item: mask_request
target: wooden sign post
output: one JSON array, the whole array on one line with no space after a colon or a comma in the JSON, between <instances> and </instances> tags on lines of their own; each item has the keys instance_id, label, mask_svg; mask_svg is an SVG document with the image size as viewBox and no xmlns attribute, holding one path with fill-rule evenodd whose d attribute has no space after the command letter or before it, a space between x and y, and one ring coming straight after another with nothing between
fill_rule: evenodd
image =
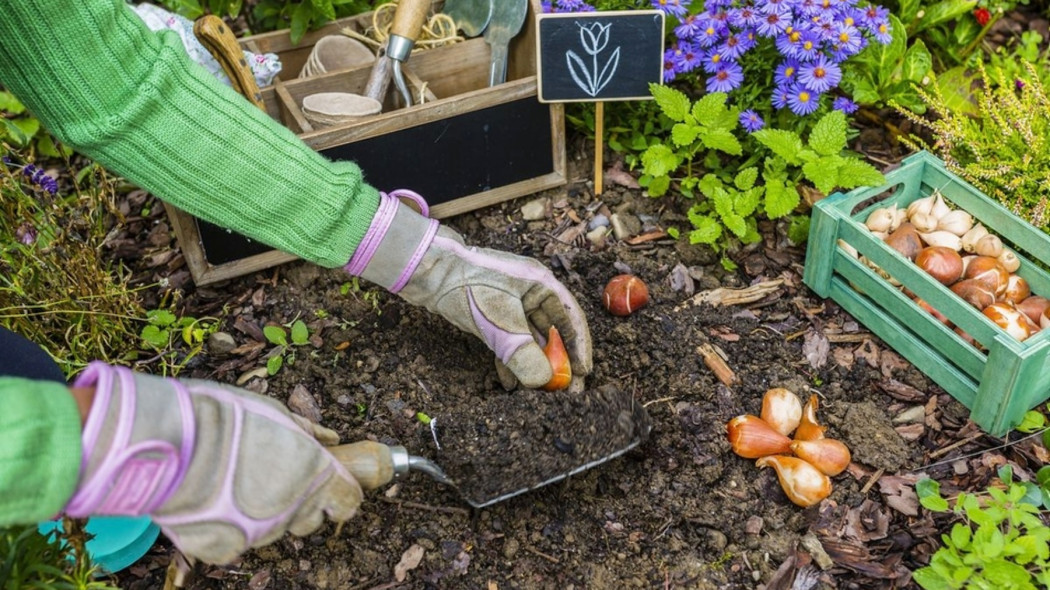
<instances>
[{"instance_id":1,"label":"wooden sign post","mask_svg":"<svg viewBox=\"0 0 1050 590\"><path fill-rule=\"evenodd\" d=\"M664 43L664 13L657 10L577 13L554 13L538 15L537 61L538 95L540 102L595 102L595 195L602 194L604 102L615 100L652 100L649 83L662 83Z\"/></svg>"}]
</instances>

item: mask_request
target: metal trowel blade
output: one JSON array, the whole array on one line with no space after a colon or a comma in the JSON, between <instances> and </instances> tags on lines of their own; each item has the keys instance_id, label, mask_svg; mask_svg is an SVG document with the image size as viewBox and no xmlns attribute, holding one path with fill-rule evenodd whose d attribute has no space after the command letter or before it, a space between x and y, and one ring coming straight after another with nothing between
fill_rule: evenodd
<instances>
[{"instance_id":1,"label":"metal trowel blade","mask_svg":"<svg viewBox=\"0 0 1050 590\"><path fill-rule=\"evenodd\" d=\"M488 25L493 13L494 0L446 0L442 12L452 18L458 28L466 37L475 37L480 36Z\"/></svg>"}]
</instances>

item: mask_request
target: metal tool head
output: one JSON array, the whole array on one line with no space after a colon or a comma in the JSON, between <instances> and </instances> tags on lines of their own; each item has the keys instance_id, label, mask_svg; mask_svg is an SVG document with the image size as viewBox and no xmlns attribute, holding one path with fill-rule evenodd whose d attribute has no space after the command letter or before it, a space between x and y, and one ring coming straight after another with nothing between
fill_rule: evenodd
<instances>
[{"instance_id":1,"label":"metal tool head","mask_svg":"<svg viewBox=\"0 0 1050 590\"><path fill-rule=\"evenodd\" d=\"M488 25L493 13L495 0L446 0L442 12L452 18L458 28L466 37L475 37L481 35Z\"/></svg>"},{"instance_id":2,"label":"metal tool head","mask_svg":"<svg viewBox=\"0 0 1050 590\"><path fill-rule=\"evenodd\" d=\"M516 36L523 26L529 5L529 0L499 0L494 3L493 12L488 25L484 31L484 37L492 48L492 58L490 78L490 85L500 84L506 81L507 55L507 47L510 41Z\"/></svg>"}]
</instances>

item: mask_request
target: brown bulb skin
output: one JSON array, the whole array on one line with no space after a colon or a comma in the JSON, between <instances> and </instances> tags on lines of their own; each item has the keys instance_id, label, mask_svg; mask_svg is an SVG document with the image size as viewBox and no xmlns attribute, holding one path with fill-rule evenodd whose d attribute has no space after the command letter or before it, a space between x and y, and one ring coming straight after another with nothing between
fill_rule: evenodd
<instances>
[{"instance_id":1,"label":"brown bulb skin","mask_svg":"<svg viewBox=\"0 0 1050 590\"><path fill-rule=\"evenodd\" d=\"M649 299L648 288L642 280L632 275L622 274L612 278L606 286L603 293L603 304L610 313L617 316L628 316L646 304Z\"/></svg>"}]
</instances>

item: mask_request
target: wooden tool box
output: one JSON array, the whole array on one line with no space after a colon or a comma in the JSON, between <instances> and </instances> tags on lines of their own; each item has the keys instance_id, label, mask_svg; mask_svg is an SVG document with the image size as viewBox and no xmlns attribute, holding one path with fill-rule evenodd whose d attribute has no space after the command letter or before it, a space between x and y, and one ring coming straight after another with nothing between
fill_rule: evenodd
<instances>
[{"instance_id":1,"label":"wooden tool box","mask_svg":"<svg viewBox=\"0 0 1050 590\"><path fill-rule=\"evenodd\" d=\"M243 38L240 44L255 53L277 53L283 63L282 75L262 91L267 113L302 137L303 141L332 160L350 160L360 164L368 183L383 191L408 187L426 197L433 217L444 218L567 183L563 104L540 104L537 99L535 15L539 12L539 0L530 0L529 14L520 33L510 43L507 83L488 87L490 48L482 37L414 53L402 69L415 102L423 95L424 103L405 108L394 108L396 90L392 83L383 113L338 126L315 129L303 115L301 108L302 97L319 92L335 91L363 94L372 66L328 73L303 79L296 78L317 40L348 27L363 33L372 20L371 12L336 21L306 35L297 46L292 44L287 30ZM202 285L250 273L295 259L293 255L278 251L169 207L169 213L195 283Z\"/></svg>"}]
</instances>

